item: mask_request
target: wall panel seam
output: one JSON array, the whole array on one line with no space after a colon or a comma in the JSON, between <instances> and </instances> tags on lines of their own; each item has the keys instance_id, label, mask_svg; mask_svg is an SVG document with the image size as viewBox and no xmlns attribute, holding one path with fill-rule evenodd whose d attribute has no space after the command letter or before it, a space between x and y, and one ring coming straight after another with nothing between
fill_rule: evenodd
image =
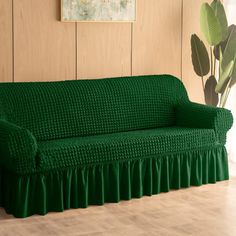
<instances>
[{"instance_id":1,"label":"wall panel seam","mask_svg":"<svg viewBox=\"0 0 236 236\"><path fill-rule=\"evenodd\" d=\"M77 30L77 26L78 28L77 22L75 22L75 80L78 80L78 41Z\"/></svg>"},{"instance_id":2,"label":"wall panel seam","mask_svg":"<svg viewBox=\"0 0 236 236\"><path fill-rule=\"evenodd\" d=\"M15 43L14 28L14 0L12 0L12 79L11 77L13 83L15 80L15 69L14 71L15 67L15 48L14 43Z\"/></svg>"},{"instance_id":3,"label":"wall panel seam","mask_svg":"<svg viewBox=\"0 0 236 236\"><path fill-rule=\"evenodd\" d=\"M183 10L184 12L184 0L181 0L181 56L180 61L181 59L180 64L181 62L180 68L181 66L180 70L181 74L181 81L183 81L183 34L184 26L183 28L184 21L183 16L184 18Z\"/></svg>"},{"instance_id":4,"label":"wall panel seam","mask_svg":"<svg viewBox=\"0 0 236 236\"><path fill-rule=\"evenodd\" d=\"M133 75L133 23L131 23L131 62L130 66L131 68L130 69L130 73L132 77Z\"/></svg>"}]
</instances>

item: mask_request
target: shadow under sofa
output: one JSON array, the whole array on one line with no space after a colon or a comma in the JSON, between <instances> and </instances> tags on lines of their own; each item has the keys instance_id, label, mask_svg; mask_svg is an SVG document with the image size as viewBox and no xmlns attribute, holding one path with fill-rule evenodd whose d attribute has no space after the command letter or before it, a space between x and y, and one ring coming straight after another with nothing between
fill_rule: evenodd
<instances>
[{"instance_id":1,"label":"shadow under sofa","mask_svg":"<svg viewBox=\"0 0 236 236\"><path fill-rule=\"evenodd\" d=\"M185 188L229 179L227 153L225 148L226 134L232 125L233 119L229 110L212 107L190 102L185 89L181 81L170 75L153 75L95 80L89 80L54 82L16 83L0 83L0 206L16 217L25 217L35 214L44 215L51 211L61 211L72 208L83 208L89 205L101 205L107 202L117 202L134 198L139 198L145 195L149 196L174 189Z\"/></svg>"}]
</instances>

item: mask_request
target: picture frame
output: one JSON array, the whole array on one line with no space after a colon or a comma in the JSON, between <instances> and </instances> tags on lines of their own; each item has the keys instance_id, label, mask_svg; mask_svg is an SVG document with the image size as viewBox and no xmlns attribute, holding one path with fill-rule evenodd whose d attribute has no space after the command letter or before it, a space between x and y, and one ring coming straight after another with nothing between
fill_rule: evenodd
<instances>
[{"instance_id":1,"label":"picture frame","mask_svg":"<svg viewBox=\"0 0 236 236\"><path fill-rule=\"evenodd\" d=\"M61 21L64 22L117 22L121 23L130 22L135 22L137 15L137 0L61 0Z\"/></svg>"}]
</instances>

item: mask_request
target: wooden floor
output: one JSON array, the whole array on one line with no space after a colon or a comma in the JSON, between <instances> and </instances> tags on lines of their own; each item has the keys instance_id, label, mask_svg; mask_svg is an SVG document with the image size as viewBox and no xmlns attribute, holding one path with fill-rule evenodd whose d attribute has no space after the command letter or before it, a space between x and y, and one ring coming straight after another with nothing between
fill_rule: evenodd
<instances>
[{"instance_id":1,"label":"wooden floor","mask_svg":"<svg viewBox=\"0 0 236 236\"><path fill-rule=\"evenodd\" d=\"M86 209L70 210L60 213L51 213L45 216L35 216L24 219L16 219L11 216L5 214L4 210L0 208L0 236L49 236L53 235L64 236L114 236L118 235L125 236L147 236L183 236L187 235L206 236L236 236L236 165L231 165L231 171L232 175L230 181L226 181L211 185L207 185L165 193L150 197L146 197L129 201L125 201L118 204L107 204L104 206L94 207L90 207Z\"/></svg>"}]
</instances>

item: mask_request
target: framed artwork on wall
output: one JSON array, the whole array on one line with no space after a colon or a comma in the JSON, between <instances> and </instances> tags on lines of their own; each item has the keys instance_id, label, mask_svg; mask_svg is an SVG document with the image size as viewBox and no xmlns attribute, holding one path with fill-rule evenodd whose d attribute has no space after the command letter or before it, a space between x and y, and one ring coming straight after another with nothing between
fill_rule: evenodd
<instances>
[{"instance_id":1,"label":"framed artwork on wall","mask_svg":"<svg viewBox=\"0 0 236 236\"><path fill-rule=\"evenodd\" d=\"M65 22L134 22L136 19L136 0L61 0L61 20Z\"/></svg>"}]
</instances>

